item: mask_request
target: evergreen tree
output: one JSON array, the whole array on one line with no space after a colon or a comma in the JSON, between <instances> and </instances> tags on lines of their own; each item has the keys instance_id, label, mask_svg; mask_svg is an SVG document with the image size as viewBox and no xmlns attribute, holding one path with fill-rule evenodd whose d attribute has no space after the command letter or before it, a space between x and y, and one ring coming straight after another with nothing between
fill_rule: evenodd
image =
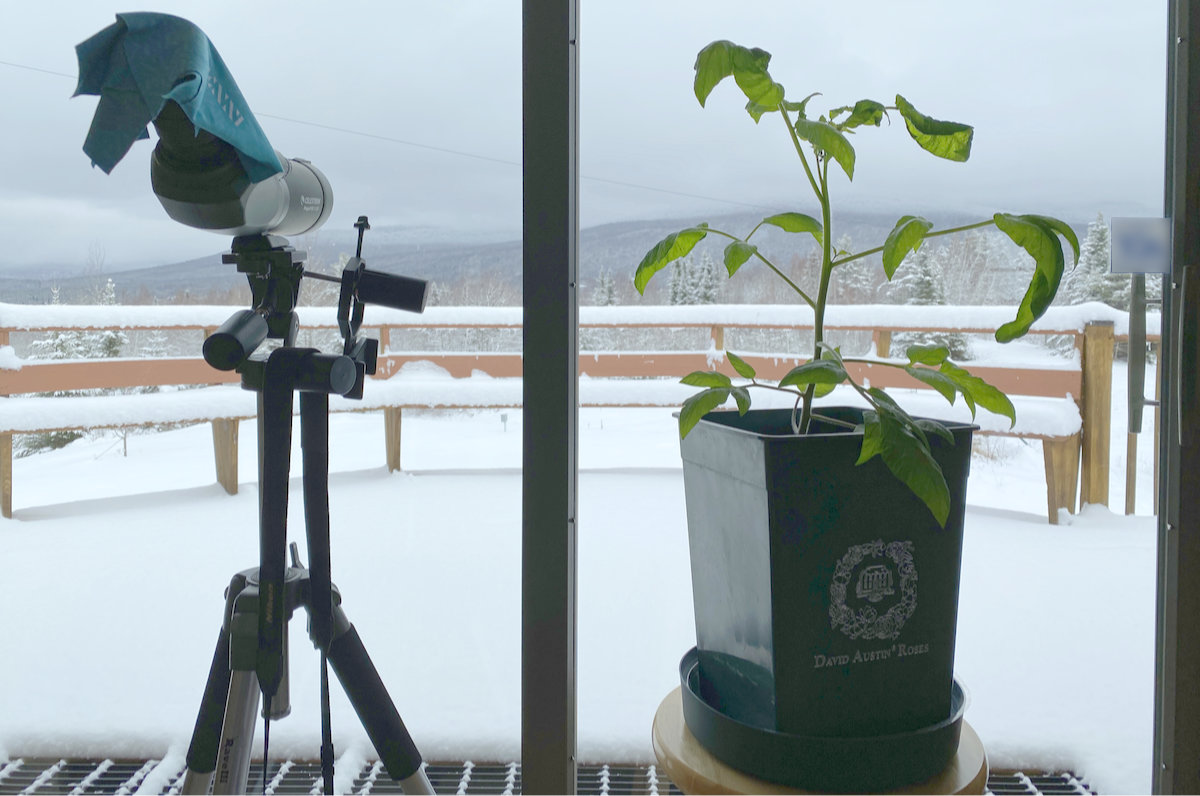
<instances>
[{"instance_id":1,"label":"evergreen tree","mask_svg":"<svg viewBox=\"0 0 1200 796\"><path fill-rule=\"evenodd\" d=\"M930 306L943 305L947 303L943 285L943 276L948 251L943 247L933 250L930 245L923 245L906 257L892 283L892 292L903 304L917 306ZM940 345L948 348L953 358L964 358L969 352L968 340L960 333L941 332L937 333L903 332L893 336L893 348L901 353L910 345Z\"/></svg>"},{"instance_id":2,"label":"evergreen tree","mask_svg":"<svg viewBox=\"0 0 1200 796\"><path fill-rule=\"evenodd\" d=\"M1073 270L1068 271L1064 276L1066 298L1071 305L1090 301L1099 301L1119 309L1128 310L1130 298L1130 279L1128 275L1110 273L1110 234L1108 224L1099 212L1096 219L1089 223L1087 234L1081 245L1079 261Z\"/></svg>"},{"instance_id":3,"label":"evergreen tree","mask_svg":"<svg viewBox=\"0 0 1200 796\"><path fill-rule=\"evenodd\" d=\"M685 276L687 263L691 258L681 258L673 263L669 280L669 303L672 305L679 305L687 303L686 298Z\"/></svg>"},{"instance_id":4,"label":"evergreen tree","mask_svg":"<svg viewBox=\"0 0 1200 796\"><path fill-rule=\"evenodd\" d=\"M615 281L610 270L606 268L602 268L599 274L594 292L594 304L601 306L610 306L616 304L615 287Z\"/></svg>"},{"instance_id":5,"label":"evergreen tree","mask_svg":"<svg viewBox=\"0 0 1200 796\"><path fill-rule=\"evenodd\" d=\"M700 261L697 267L698 272L695 277L697 304L716 304L718 300L722 284L721 275L723 268L716 263L709 252L705 250L701 255Z\"/></svg>"}]
</instances>

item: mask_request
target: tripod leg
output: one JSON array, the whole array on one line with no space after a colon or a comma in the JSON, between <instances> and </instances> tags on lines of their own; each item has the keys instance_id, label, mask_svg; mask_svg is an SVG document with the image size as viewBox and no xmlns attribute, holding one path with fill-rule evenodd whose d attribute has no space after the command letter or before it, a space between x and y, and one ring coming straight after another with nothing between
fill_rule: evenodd
<instances>
[{"instance_id":1,"label":"tripod leg","mask_svg":"<svg viewBox=\"0 0 1200 796\"><path fill-rule=\"evenodd\" d=\"M186 759L187 771L181 790L183 794L204 794L208 792L216 765L218 743L230 681L229 658L229 637L227 629L222 629L214 654L207 682Z\"/></svg>"},{"instance_id":2,"label":"tripod leg","mask_svg":"<svg viewBox=\"0 0 1200 796\"><path fill-rule=\"evenodd\" d=\"M259 705L260 690L256 674L252 671L233 671L231 677L219 749L219 755L213 789L213 794L245 794L248 780L253 739Z\"/></svg>"},{"instance_id":3,"label":"tripod leg","mask_svg":"<svg viewBox=\"0 0 1200 796\"><path fill-rule=\"evenodd\" d=\"M406 794L433 794L434 790L423 769L421 757L352 624L348 629L333 639L328 652L328 660L390 776L401 785ZM335 610L335 627L345 621L340 610Z\"/></svg>"},{"instance_id":4,"label":"tripod leg","mask_svg":"<svg viewBox=\"0 0 1200 796\"><path fill-rule=\"evenodd\" d=\"M230 684L230 621L237 597L246 585L245 573L239 573L233 577L226 593L226 604L222 627L214 653L187 756L187 771L181 790L182 794L204 794L208 792L216 765L218 746Z\"/></svg>"}]
</instances>

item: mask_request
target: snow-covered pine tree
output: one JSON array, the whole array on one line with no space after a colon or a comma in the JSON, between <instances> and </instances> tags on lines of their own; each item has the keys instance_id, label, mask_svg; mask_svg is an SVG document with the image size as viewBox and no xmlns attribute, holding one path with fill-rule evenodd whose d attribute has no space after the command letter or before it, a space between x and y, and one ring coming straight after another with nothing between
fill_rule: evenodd
<instances>
[{"instance_id":1,"label":"snow-covered pine tree","mask_svg":"<svg viewBox=\"0 0 1200 796\"><path fill-rule=\"evenodd\" d=\"M686 298L686 276L687 264L691 258L685 257L673 262L669 279L669 304L674 305L679 305L687 303Z\"/></svg>"},{"instance_id":2,"label":"snow-covered pine tree","mask_svg":"<svg viewBox=\"0 0 1200 796\"><path fill-rule=\"evenodd\" d=\"M706 250L701 253L694 280L696 285L696 304L717 304L722 284L721 274L723 270L715 261L709 252Z\"/></svg>"},{"instance_id":3,"label":"snow-covered pine tree","mask_svg":"<svg viewBox=\"0 0 1200 796\"><path fill-rule=\"evenodd\" d=\"M84 356L88 358L111 358L120 356L123 348L128 342L128 338L124 331L108 329L89 334L85 336L86 343ZM112 279L108 278L105 283L96 290L94 303L106 306L114 306L118 303L116 293L115 285Z\"/></svg>"},{"instance_id":4,"label":"snow-covered pine tree","mask_svg":"<svg viewBox=\"0 0 1200 796\"><path fill-rule=\"evenodd\" d=\"M616 304L615 287L615 281L611 271L607 268L602 268L599 273L596 285L594 289L593 303L600 306L610 306Z\"/></svg>"},{"instance_id":5,"label":"snow-covered pine tree","mask_svg":"<svg viewBox=\"0 0 1200 796\"><path fill-rule=\"evenodd\" d=\"M892 293L902 304L917 306L934 306L947 304L942 278L948 253L945 247L934 248L927 244L915 250L902 262L892 283ZM965 335L948 332L928 333L918 332L900 332L893 336L892 349L901 354L910 345L941 345L949 349L951 357L958 359L966 357L969 352L969 345Z\"/></svg>"},{"instance_id":6,"label":"snow-covered pine tree","mask_svg":"<svg viewBox=\"0 0 1200 796\"><path fill-rule=\"evenodd\" d=\"M1096 218L1089 223L1087 233L1081 245L1079 263L1064 275L1066 293L1069 303L1076 304L1088 301L1099 301L1119 309L1128 310L1130 298L1130 279L1128 275L1109 273L1110 237L1109 227L1102 214L1098 213Z\"/></svg>"}]
</instances>

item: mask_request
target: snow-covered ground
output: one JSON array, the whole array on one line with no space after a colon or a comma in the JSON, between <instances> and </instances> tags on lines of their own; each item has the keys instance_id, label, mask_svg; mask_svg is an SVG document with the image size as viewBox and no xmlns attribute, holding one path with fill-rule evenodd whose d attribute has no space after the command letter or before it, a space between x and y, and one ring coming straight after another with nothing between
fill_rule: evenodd
<instances>
[{"instance_id":1,"label":"snow-covered ground","mask_svg":"<svg viewBox=\"0 0 1200 796\"><path fill-rule=\"evenodd\" d=\"M219 626L225 586L233 573L258 563L253 424L243 424L241 492L229 497L215 484L208 426L129 437L126 457L119 441L105 436L15 462L15 518L0 522L0 599L4 645L0 661L0 760L17 755L180 756L187 745ZM1092 505L1060 527L1046 524L1041 444L991 438L972 464L956 669L972 696L966 718L982 737L994 767L1073 769L1103 793L1149 791L1153 705L1155 523L1151 511L1152 452L1145 434L1138 456L1139 516L1122 517L1125 479L1124 370L1118 365L1115 382L1110 509ZM520 414L512 410L405 415L403 475L386 472L381 416L341 414L332 418L332 571L346 607L416 741L427 759L510 760L520 754ZM678 660L694 642L682 483L675 428L670 409L591 409L581 412L578 604L579 754L581 761L653 761L649 728L659 701L678 684ZM272 725L272 748L280 755L315 756L319 742L317 662L299 618L292 623L291 716ZM356 717L335 684L333 723L338 754L373 754ZM293 539L304 545L298 481L293 481Z\"/></svg>"}]
</instances>

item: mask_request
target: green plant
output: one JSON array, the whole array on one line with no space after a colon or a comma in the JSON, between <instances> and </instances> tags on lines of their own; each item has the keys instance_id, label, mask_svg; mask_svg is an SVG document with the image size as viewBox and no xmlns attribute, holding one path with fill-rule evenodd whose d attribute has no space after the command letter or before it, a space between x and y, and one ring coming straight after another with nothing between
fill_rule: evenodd
<instances>
[{"instance_id":1,"label":"green plant","mask_svg":"<svg viewBox=\"0 0 1200 796\"><path fill-rule=\"evenodd\" d=\"M954 442L947 428L934 421L913 418L881 389L857 384L846 370L848 359L825 341L824 321L830 284L839 267L878 253L889 281L905 258L927 239L994 225L1034 258L1035 270L1014 319L995 331L997 341L1007 342L1023 336L1053 301L1064 271L1065 258L1059 235L1069 242L1078 261L1079 241L1067 223L1045 215L1000 213L976 223L938 230L922 216L902 215L882 245L854 253L837 249L832 243L829 171L834 162L852 181L856 154L848 136L861 127L878 126L895 111L918 146L940 158L962 162L969 158L974 128L925 116L898 93L892 106L868 99L834 109L813 120L805 111L816 92L797 102L786 100L784 89L768 72L770 53L717 40L700 51L696 60L694 90L701 107L718 83L731 76L747 98L746 110L756 123L769 114L780 115L820 209L820 218L795 211L766 216L744 238L700 223L667 236L648 252L636 270L635 286L641 294L655 273L687 254L709 233L729 239L723 260L730 277L752 259L762 262L814 310L814 354L775 384L760 382L753 367L731 351L725 354L735 373L749 382L737 385L725 372L692 372L682 382L703 388L684 403L679 420L681 436L686 436L702 416L733 397L741 414L750 409L750 388L780 390L797 395L792 422L793 432L803 434L814 416L813 401L847 382L871 405L864 417L860 464L879 455L892 473L911 488L944 527L949 511L949 490L929 447L930 433ZM951 403L961 394L973 417L977 405L1015 421L1015 407L1001 391L950 361L948 349L938 346L909 346L906 363L890 363L936 390ZM821 253L821 270L815 293L800 288L749 240L765 225L815 238Z\"/></svg>"}]
</instances>

